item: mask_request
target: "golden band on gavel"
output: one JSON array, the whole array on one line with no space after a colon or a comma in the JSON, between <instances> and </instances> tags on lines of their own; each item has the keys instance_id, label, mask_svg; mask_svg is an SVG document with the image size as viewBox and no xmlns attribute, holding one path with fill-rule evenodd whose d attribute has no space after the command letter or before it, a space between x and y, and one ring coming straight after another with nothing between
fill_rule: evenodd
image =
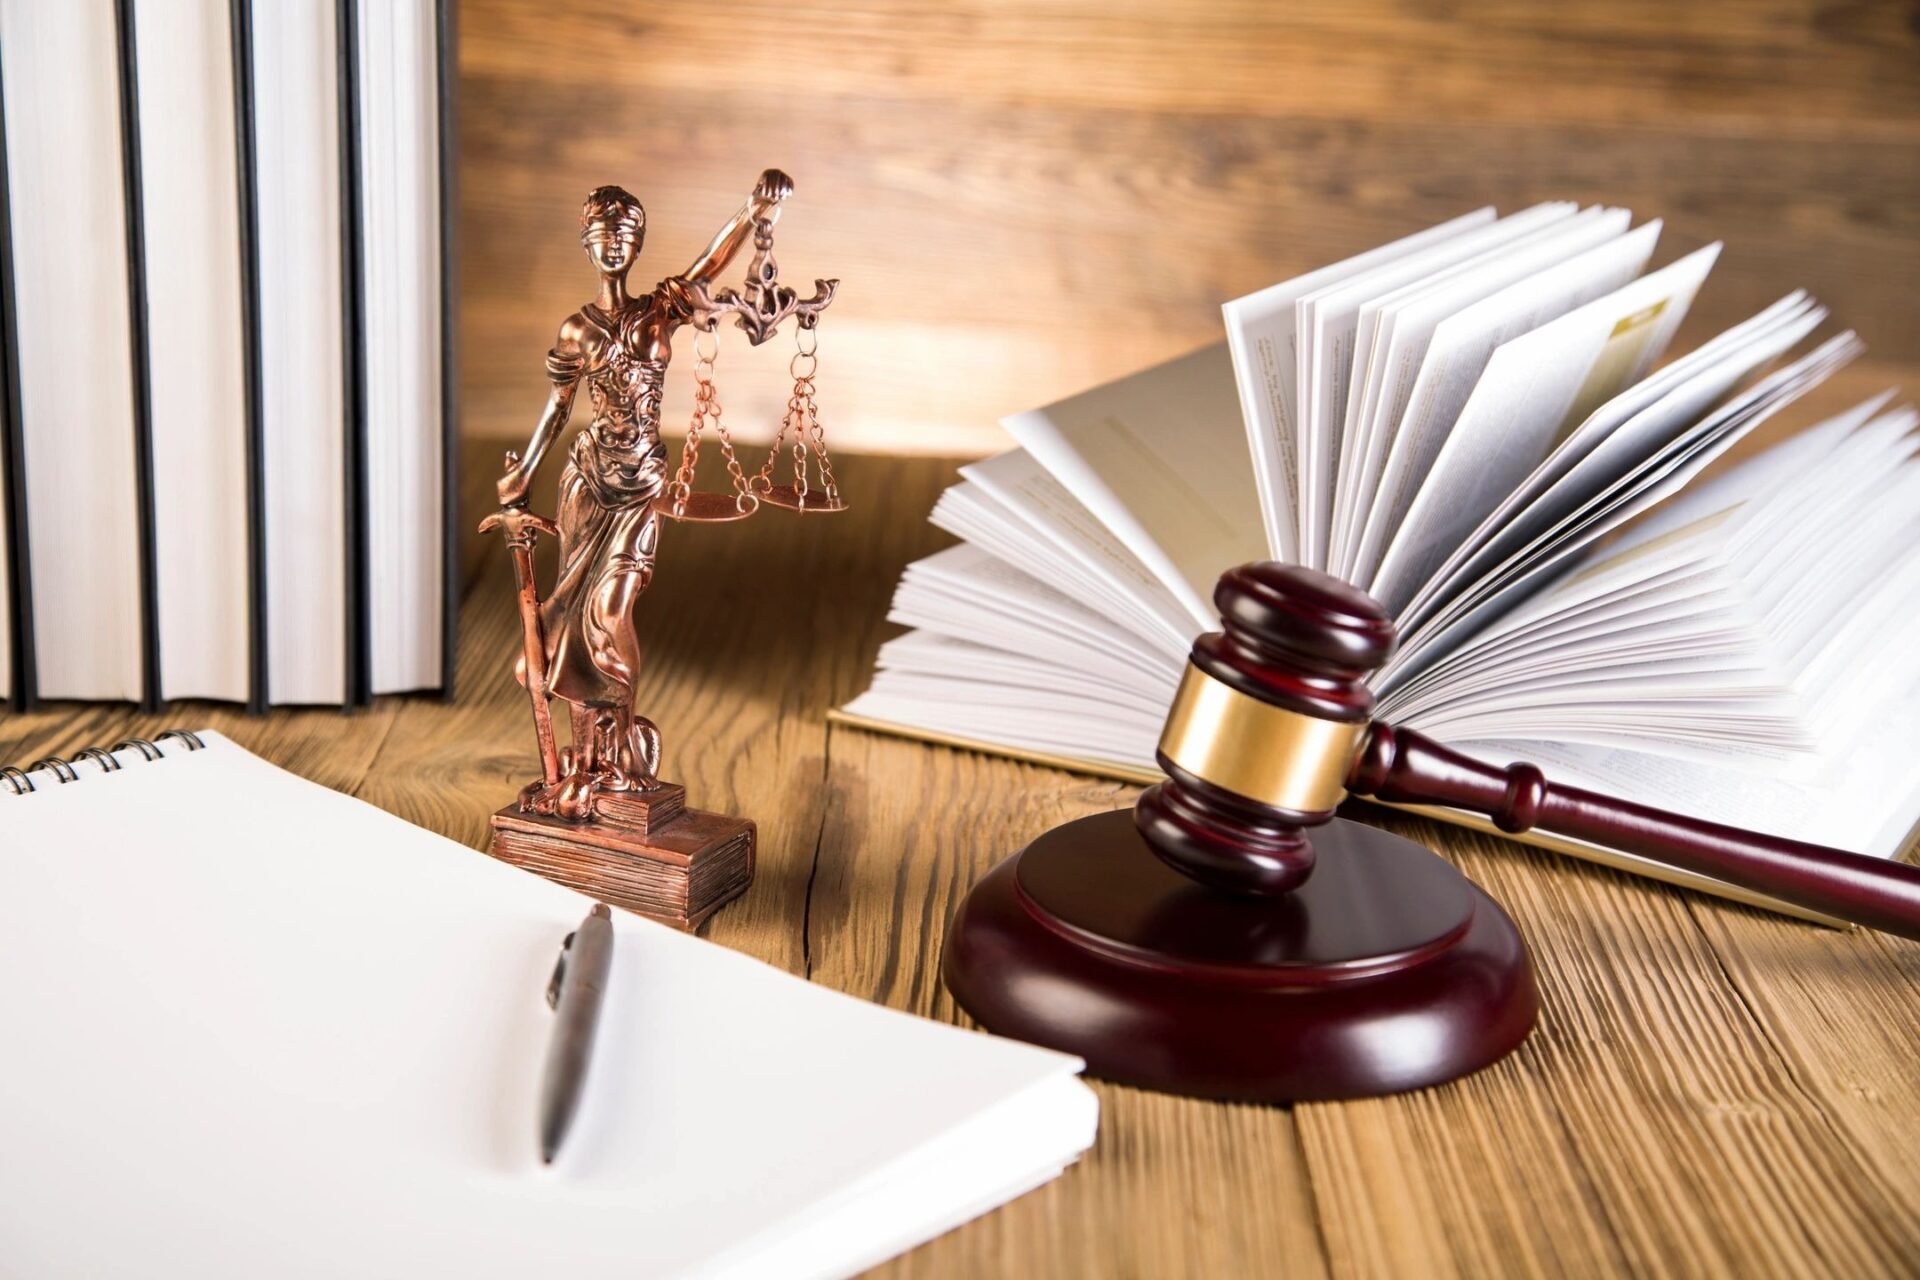
<instances>
[{"instance_id":1,"label":"golden band on gavel","mask_svg":"<svg viewBox=\"0 0 1920 1280\"><path fill-rule=\"evenodd\" d=\"M1171 762L1195 777L1248 799L1299 813L1328 812L1346 797L1345 780L1368 726L1366 721L1346 723L1309 716L1260 701L1188 663L1157 748Z\"/></svg>"}]
</instances>

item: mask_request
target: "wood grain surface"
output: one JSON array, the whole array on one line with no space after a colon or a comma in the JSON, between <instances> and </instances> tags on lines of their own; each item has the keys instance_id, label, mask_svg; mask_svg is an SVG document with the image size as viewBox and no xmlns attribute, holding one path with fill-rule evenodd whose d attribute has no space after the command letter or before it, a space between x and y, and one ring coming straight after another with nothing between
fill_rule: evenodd
<instances>
[{"instance_id":1,"label":"wood grain surface","mask_svg":"<svg viewBox=\"0 0 1920 1280\"><path fill-rule=\"evenodd\" d=\"M462 0L460 49L464 410L473 433L530 431L545 389L539 368L559 320L590 296L594 281L575 240L579 200L600 182L626 183L649 208L648 246L635 271L649 282L682 269L770 164L794 174L798 192L779 228L779 263L796 284L836 275L844 285L822 328L822 407L832 431L870 451L984 453L1005 445L996 420L1220 338L1219 303L1488 202L1508 211L1548 198L1612 203L1667 220L1656 264L1718 238L1727 248L1681 340L1689 346L1798 286L1809 288L1870 343L1857 389L1874 391L1920 363L1920 28L1912 3L1769 0L1418 4L1400 0L835 0L712 0L696 5L604 0ZM752 352L738 339L723 349L718 378L736 430L764 438L784 400L785 341ZM669 419L692 403L685 369L670 378Z\"/></svg>"},{"instance_id":2,"label":"wood grain surface","mask_svg":"<svg viewBox=\"0 0 1920 1280\"><path fill-rule=\"evenodd\" d=\"M1409 1096L1287 1109L1200 1103L1098 1084L1104 1115L1094 1152L1057 1181L880 1269L897 1277L1102 1276L1911 1275L1920 1267L1920 944L1802 925L1420 819L1383 815L1380 823L1439 849L1510 910L1537 961L1544 1006L1539 1030L1517 1054L1474 1078ZM658 578L641 605L648 660L641 705L665 730L669 775L686 784L690 803L756 818L762 841L756 885L707 924L705 936L837 989L944 1020L964 1021L939 985L935 963L943 925L963 889L995 862L1055 822L1131 803L1131 789L1059 772L827 726L823 712L862 688L899 567L940 542L923 518L951 469L942 460L848 458L841 467L852 513L806 518L771 511L739 525L670 526ZM505 554L473 537L456 702L384 698L364 713L284 712L255 720L211 705L178 705L156 719L119 707L61 705L0 719L0 761L32 759L176 723L215 726L268 759L481 848L490 814L538 767L523 694L506 673L518 641ZM470 514L477 519L498 453L472 449Z\"/></svg>"}]
</instances>

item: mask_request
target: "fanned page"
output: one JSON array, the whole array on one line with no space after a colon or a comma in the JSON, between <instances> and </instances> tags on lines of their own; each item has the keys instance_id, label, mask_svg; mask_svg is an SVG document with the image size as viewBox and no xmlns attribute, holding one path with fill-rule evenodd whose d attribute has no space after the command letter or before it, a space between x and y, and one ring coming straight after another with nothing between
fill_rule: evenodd
<instances>
[{"instance_id":1,"label":"fanned page","mask_svg":"<svg viewBox=\"0 0 1920 1280\"><path fill-rule=\"evenodd\" d=\"M1230 359L1224 346L1216 345L1050 406L1004 420L1006 431L1118 539L1188 610L1194 622L1205 626L1213 617L1210 600L1214 579L1228 566L1264 556L1257 492L1248 466L1246 435L1238 410Z\"/></svg>"},{"instance_id":2,"label":"fanned page","mask_svg":"<svg viewBox=\"0 0 1920 1280\"><path fill-rule=\"evenodd\" d=\"M1078 595L1068 583L1085 583L1085 593L1109 603L1143 634L1164 641L1172 653L1183 654L1191 636L1191 617L1177 596L1024 450L1014 450L959 469L965 483L954 486L934 509L932 522L977 546L1003 545L995 554L1011 563L1029 559L1029 568L1056 560L1065 564L1059 580L1068 593Z\"/></svg>"},{"instance_id":3,"label":"fanned page","mask_svg":"<svg viewBox=\"0 0 1920 1280\"><path fill-rule=\"evenodd\" d=\"M1430 247L1495 219L1495 211L1490 206L1224 305L1223 318L1246 430L1253 455L1255 479L1271 556L1284 560L1299 559L1297 517L1294 502L1300 476L1296 403L1299 358L1296 302L1306 295Z\"/></svg>"},{"instance_id":4,"label":"fanned page","mask_svg":"<svg viewBox=\"0 0 1920 1280\"><path fill-rule=\"evenodd\" d=\"M1463 585L1496 565L1502 556L1516 551L1600 488L1611 483L1694 424L1693 420L1750 373L1806 335L1822 319L1805 296L1796 293L1607 400L1561 440L1471 533L1461 540L1397 616L1403 628L1416 627Z\"/></svg>"},{"instance_id":5,"label":"fanned page","mask_svg":"<svg viewBox=\"0 0 1920 1280\"><path fill-rule=\"evenodd\" d=\"M1437 735L1476 742L1485 755L1525 754L1576 783L1625 792L1651 803L1882 856L1896 855L1920 816L1920 778L1911 769L1910 728L1920 711L1920 692L1906 658L1920 645L1920 560L1910 554L1920 534L1920 468L1912 409L1887 410L1884 395L1826 423L1680 499L1555 587L1506 616L1382 707Z\"/></svg>"},{"instance_id":6,"label":"fanned page","mask_svg":"<svg viewBox=\"0 0 1920 1280\"><path fill-rule=\"evenodd\" d=\"M1567 558L1676 491L1739 438L1851 359L1859 348L1850 335L1844 335L1691 424L1684 422L1701 397L1726 391L1714 380L1728 370L1709 371L1699 380L1689 380L1622 425L1608 441L1569 473L1453 578L1441 581L1435 593L1402 620L1401 646L1375 679L1383 691L1546 583L1546 575L1569 567ZM1640 452L1610 447L1627 440L1649 451L1628 469ZM1753 370L1735 361L1734 375L1739 378ZM1643 426L1647 437L1632 440Z\"/></svg>"},{"instance_id":7,"label":"fanned page","mask_svg":"<svg viewBox=\"0 0 1920 1280\"><path fill-rule=\"evenodd\" d=\"M1370 306L1404 288L1465 265L1481 266L1504 250L1551 231L1556 224L1575 216L1578 208L1570 203L1542 204L1305 296L1296 303L1296 327L1298 332L1297 405L1300 474L1295 498L1301 563L1318 570L1327 568L1334 489L1346 442L1343 433L1356 378L1364 374L1377 321L1377 309Z\"/></svg>"},{"instance_id":8,"label":"fanned page","mask_svg":"<svg viewBox=\"0 0 1920 1280\"><path fill-rule=\"evenodd\" d=\"M964 544L908 568L890 616L913 631L882 645L871 684L843 713L855 722L1134 777L1154 777L1153 751L1192 636L1217 624L1204 599L1220 569L1267 552L1334 572L1379 597L1396 617L1400 648L1373 680L1383 715L1496 763L1532 759L1570 782L1773 833L1894 856L1920 821L1920 779L1907 778L1899 735L1920 707L1910 654L1920 648L1915 418L1889 392L1731 470L1709 473L1716 460L1859 352L1852 334L1817 341L1826 310L1798 292L1670 360L1666 353L1721 249L1713 243L1649 272L1660 223L1631 228L1627 211L1545 204L1499 220L1482 210L1228 304L1224 316L1246 443L1233 448L1206 387L1220 360L1206 351L1008 422L1022 449L969 467L933 517ZM1667 875L1605 850L1586 853Z\"/></svg>"},{"instance_id":9,"label":"fanned page","mask_svg":"<svg viewBox=\"0 0 1920 1280\"><path fill-rule=\"evenodd\" d=\"M1553 289L1553 281L1595 250L1612 248L1631 223L1627 210L1591 208L1507 247L1394 291L1361 307L1354 367L1332 503L1326 567L1337 576L1351 580L1367 514L1379 511L1372 503L1389 450L1421 376L1431 385L1448 370L1455 342L1450 335L1435 349L1436 334L1443 322L1456 324L1475 304L1495 300L1509 287L1524 280L1538 289ZM1621 282L1636 272L1652 248L1607 263L1601 284ZM1407 453L1404 441L1396 453Z\"/></svg>"},{"instance_id":10,"label":"fanned page","mask_svg":"<svg viewBox=\"0 0 1920 1280\"><path fill-rule=\"evenodd\" d=\"M544 1169L535 1150L535 1101L551 1016L542 997L562 939L584 916L590 900L274 768L213 733L199 752L170 740L160 761L122 751L123 769L62 785L38 771L34 793L0 798L0 1035L34 1052L11 1055L0 1110L0 1230L10 1268L34 1277L634 1274L653 1276L843 1276L878 1262L1053 1177L1092 1142L1098 1107L1073 1058L869 1005L625 913L616 913L616 956L583 1107L557 1165Z\"/></svg>"},{"instance_id":11,"label":"fanned page","mask_svg":"<svg viewBox=\"0 0 1920 1280\"><path fill-rule=\"evenodd\" d=\"M1410 477L1414 493L1366 587L1396 613L1466 539L1477 523L1490 515L1564 435L1602 401L1639 379L1667 347L1719 252L1717 243L1502 344L1490 356L1424 472Z\"/></svg>"},{"instance_id":12,"label":"fanned page","mask_svg":"<svg viewBox=\"0 0 1920 1280\"><path fill-rule=\"evenodd\" d=\"M1611 236L1547 269L1528 274L1465 307L1457 307L1457 297L1445 299L1443 317L1433 324L1409 387L1388 407L1380 428L1387 434L1375 450L1377 479L1364 475L1347 512L1349 535L1339 572L1350 582L1369 582L1374 577L1388 542L1406 516L1421 478L1428 474L1493 354L1509 340L1524 335L1582 303L1618 290L1641 272L1655 248L1661 224L1654 222L1630 233Z\"/></svg>"}]
</instances>

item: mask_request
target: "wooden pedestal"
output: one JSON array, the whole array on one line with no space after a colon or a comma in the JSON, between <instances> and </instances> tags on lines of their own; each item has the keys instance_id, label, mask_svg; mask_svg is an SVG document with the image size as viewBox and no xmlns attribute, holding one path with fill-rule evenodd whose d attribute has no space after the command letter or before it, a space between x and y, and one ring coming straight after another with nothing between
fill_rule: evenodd
<instances>
[{"instance_id":1,"label":"wooden pedestal","mask_svg":"<svg viewBox=\"0 0 1920 1280\"><path fill-rule=\"evenodd\" d=\"M591 822L577 823L520 811L516 803L492 814L491 855L602 900L683 929L695 929L711 913L747 889L754 869L756 826L751 820L684 808L684 787L666 783L647 793L605 793L597 798L597 815Z\"/></svg>"},{"instance_id":2,"label":"wooden pedestal","mask_svg":"<svg viewBox=\"0 0 1920 1280\"><path fill-rule=\"evenodd\" d=\"M1070 822L1045 834L974 887L949 926L942 963L946 984L959 1003L990 1030L1079 1055L1101 1077L1179 1094L1273 1102L1364 1097L1434 1085L1489 1065L1522 1043L1535 1022L1536 996L1528 956L1514 925L1496 904L1437 855L1400 837L1338 818L1310 833L1319 858L1310 877L1292 893L1263 899L1205 888L1162 863L1141 837L1128 810Z\"/></svg>"}]
</instances>

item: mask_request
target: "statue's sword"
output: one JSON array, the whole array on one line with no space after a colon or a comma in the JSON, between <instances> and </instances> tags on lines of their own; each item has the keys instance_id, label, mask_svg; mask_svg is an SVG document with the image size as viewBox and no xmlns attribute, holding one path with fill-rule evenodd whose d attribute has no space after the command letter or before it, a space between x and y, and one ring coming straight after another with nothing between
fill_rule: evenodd
<instances>
[{"instance_id":1,"label":"statue's sword","mask_svg":"<svg viewBox=\"0 0 1920 1280\"><path fill-rule=\"evenodd\" d=\"M526 677L545 785L554 786L560 779L559 761L549 702L547 660L534 568L534 547L538 534L559 535L555 524L521 506L507 506L485 517L478 528L483 533L503 528L514 566L523 630ZM506 460L509 470L519 464L518 454L509 450Z\"/></svg>"}]
</instances>

